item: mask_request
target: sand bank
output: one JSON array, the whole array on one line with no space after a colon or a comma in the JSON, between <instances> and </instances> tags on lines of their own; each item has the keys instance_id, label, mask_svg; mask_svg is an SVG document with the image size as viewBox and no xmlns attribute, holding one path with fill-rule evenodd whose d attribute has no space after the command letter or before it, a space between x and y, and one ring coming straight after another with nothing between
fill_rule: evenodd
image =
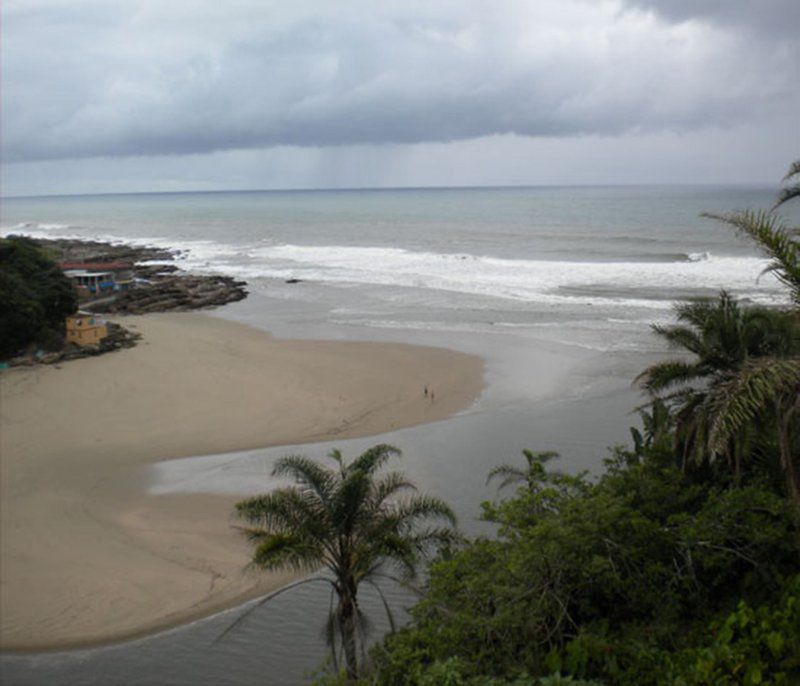
<instances>
[{"instance_id":1,"label":"sand bank","mask_svg":"<svg viewBox=\"0 0 800 686\"><path fill-rule=\"evenodd\" d=\"M258 330L201 314L158 314L124 320L143 334L145 340L133 349L53 367L8 370L0 373L0 647L6 650L36 650L108 642L197 618L285 583L288 578L247 572L248 547L231 528L233 497L198 495L145 495L142 466L162 459L368 435L440 419L469 407L482 388L483 364L480 358L443 349L400 344L277 340ZM422 396L425 384L435 392L435 403Z\"/></svg>"}]
</instances>

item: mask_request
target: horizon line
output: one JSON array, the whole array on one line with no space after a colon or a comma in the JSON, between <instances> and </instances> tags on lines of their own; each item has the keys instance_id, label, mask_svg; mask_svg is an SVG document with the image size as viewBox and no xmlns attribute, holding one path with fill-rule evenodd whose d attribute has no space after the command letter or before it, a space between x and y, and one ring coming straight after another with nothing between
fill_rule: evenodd
<instances>
[{"instance_id":1,"label":"horizon line","mask_svg":"<svg viewBox=\"0 0 800 686\"><path fill-rule=\"evenodd\" d=\"M765 182L654 182L650 183L587 183L565 184L561 183L484 185L420 186L308 187L234 189L216 189L125 191L111 191L76 193L30 194L16 195L0 195L0 200L91 197L106 196L223 194L266 193L345 192L416 191L487 190L508 190L572 188L641 188L664 187L773 188L774 186Z\"/></svg>"}]
</instances>

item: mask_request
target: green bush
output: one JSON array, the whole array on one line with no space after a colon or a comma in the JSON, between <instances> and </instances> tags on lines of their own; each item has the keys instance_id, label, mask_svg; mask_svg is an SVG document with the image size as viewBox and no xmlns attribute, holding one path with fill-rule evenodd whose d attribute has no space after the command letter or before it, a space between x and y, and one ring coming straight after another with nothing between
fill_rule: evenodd
<instances>
[{"instance_id":1,"label":"green bush","mask_svg":"<svg viewBox=\"0 0 800 686\"><path fill-rule=\"evenodd\" d=\"M703 684L740 684L747 686L758 684L792 685L800 683L800 574L788 584L782 597L776 602L753 607L743 600L725 620L711 626L712 643L705 647L685 651L672 658L675 686L699 686Z\"/></svg>"},{"instance_id":2,"label":"green bush","mask_svg":"<svg viewBox=\"0 0 800 686\"><path fill-rule=\"evenodd\" d=\"M431 567L428 594L413 608L411 625L388 638L373 654L380 684L407 685L459 678L454 684L531 683L557 673L610 684L719 683L681 675L675 660L700 664L702 654L691 650L713 650L715 669L727 668L718 661L732 649L731 665L738 655L763 675L779 671L768 646L778 647L777 629L763 632L747 640L759 642L760 659L741 634L734 632L735 647L710 648L708 626L715 618L735 613L741 600L747 608L771 601L780 594L784 580L798 569L797 524L792 505L775 489L755 478L750 486L737 486L706 476L701 480L672 466L659 450L637 455L618 449L608 464L608 472L593 485L584 477L547 475L536 488L521 488L511 499L484 505L485 516L499 525L499 539L478 539ZM664 674L675 674L674 681L664 682Z\"/></svg>"},{"instance_id":3,"label":"green bush","mask_svg":"<svg viewBox=\"0 0 800 686\"><path fill-rule=\"evenodd\" d=\"M47 256L31 239L15 236L0 240L0 358L9 358L33 342L52 349L58 340L63 340L64 318L76 310L77 301L70 283L56 263Z\"/></svg>"}]
</instances>

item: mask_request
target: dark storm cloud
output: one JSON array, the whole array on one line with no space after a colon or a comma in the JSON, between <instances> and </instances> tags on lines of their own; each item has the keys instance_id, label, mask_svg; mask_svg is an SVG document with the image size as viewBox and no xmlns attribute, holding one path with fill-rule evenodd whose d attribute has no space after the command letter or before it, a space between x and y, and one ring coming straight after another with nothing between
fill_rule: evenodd
<instances>
[{"instance_id":1,"label":"dark storm cloud","mask_svg":"<svg viewBox=\"0 0 800 686\"><path fill-rule=\"evenodd\" d=\"M185 2L77 3L10 0L6 3L3 116L5 161L105 156L184 154L287 145L312 147L450 141L507 133L543 137L693 129L744 122L770 108L784 108L794 92L789 41L767 40L766 24L758 41L741 28L746 3L637 2L627 7L615 2L554 1L485 3L482 9L465 9L462 3L341 3ZM685 22L697 5L705 7L697 24Z\"/></svg>"},{"instance_id":2,"label":"dark storm cloud","mask_svg":"<svg viewBox=\"0 0 800 686\"><path fill-rule=\"evenodd\" d=\"M746 31L765 34L770 39L790 37L796 40L800 30L800 2L795 0L626 0L627 4L651 10L670 21L684 21L696 19L739 28Z\"/></svg>"}]
</instances>

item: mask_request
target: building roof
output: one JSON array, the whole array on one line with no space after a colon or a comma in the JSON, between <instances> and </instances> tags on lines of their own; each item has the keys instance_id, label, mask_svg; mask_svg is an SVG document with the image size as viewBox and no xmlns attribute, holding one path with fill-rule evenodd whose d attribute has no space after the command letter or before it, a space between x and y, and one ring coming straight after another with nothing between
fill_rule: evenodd
<instances>
[{"instance_id":1,"label":"building roof","mask_svg":"<svg viewBox=\"0 0 800 686\"><path fill-rule=\"evenodd\" d=\"M89 276L101 278L102 277L112 277L114 272L96 271L89 271L81 269L68 269L64 271L66 276L71 277L80 277Z\"/></svg>"},{"instance_id":2,"label":"building roof","mask_svg":"<svg viewBox=\"0 0 800 686\"><path fill-rule=\"evenodd\" d=\"M61 262L60 266L62 270L85 270L90 272L115 270L132 269L133 264L128 262Z\"/></svg>"},{"instance_id":3,"label":"building roof","mask_svg":"<svg viewBox=\"0 0 800 686\"><path fill-rule=\"evenodd\" d=\"M82 311L79 311L66 316L66 319L76 319L93 318L99 323L105 323L105 320L101 318L101 317L94 313Z\"/></svg>"}]
</instances>

